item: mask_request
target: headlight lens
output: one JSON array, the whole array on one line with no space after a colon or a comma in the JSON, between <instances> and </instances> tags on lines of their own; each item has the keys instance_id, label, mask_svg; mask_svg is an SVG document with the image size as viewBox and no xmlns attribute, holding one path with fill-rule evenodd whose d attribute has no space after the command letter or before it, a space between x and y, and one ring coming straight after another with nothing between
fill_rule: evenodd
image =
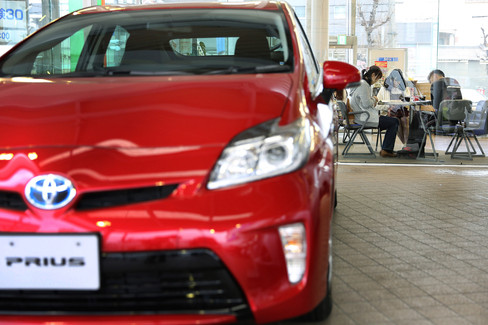
<instances>
[{"instance_id":1,"label":"headlight lens","mask_svg":"<svg viewBox=\"0 0 488 325\"><path fill-rule=\"evenodd\" d=\"M307 119L301 118L296 121L288 125L281 127L277 126L273 127L269 135L262 135L243 139L233 142L226 147L214 168L211 174L207 185L208 189L215 189L274 176L293 171L301 167L307 161L310 148L311 138L311 128ZM254 134L248 130L246 133Z\"/></svg>"}]
</instances>

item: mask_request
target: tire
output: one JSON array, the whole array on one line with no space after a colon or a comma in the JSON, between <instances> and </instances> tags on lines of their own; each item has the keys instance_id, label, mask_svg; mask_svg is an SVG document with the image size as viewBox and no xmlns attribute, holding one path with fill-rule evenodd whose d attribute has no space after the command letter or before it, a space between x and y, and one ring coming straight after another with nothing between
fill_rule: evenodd
<instances>
[{"instance_id":1,"label":"tire","mask_svg":"<svg viewBox=\"0 0 488 325\"><path fill-rule=\"evenodd\" d=\"M326 297L310 312L304 316L304 320L311 322L321 322L327 319L330 314L332 310L333 305L332 298L332 294L331 287L329 286Z\"/></svg>"},{"instance_id":2,"label":"tire","mask_svg":"<svg viewBox=\"0 0 488 325\"><path fill-rule=\"evenodd\" d=\"M296 321L311 322L321 322L327 319L330 314L332 310L333 305L332 294L332 290L330 280L327 289L327 293L325 297L313 310L308 313L297 318Z\"/></svg>"}]
</instances>

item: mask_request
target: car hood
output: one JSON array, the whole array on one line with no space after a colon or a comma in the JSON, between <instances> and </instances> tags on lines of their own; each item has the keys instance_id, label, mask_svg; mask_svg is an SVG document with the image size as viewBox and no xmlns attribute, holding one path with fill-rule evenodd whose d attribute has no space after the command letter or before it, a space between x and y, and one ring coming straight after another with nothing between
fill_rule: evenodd
<instances>
[{"instance_id":1,"label":"car hood","mask_svg":"<svg viewBox=\"0 0 488 325\"><path fill-rule=\"evenodd\" d=\"M0 95L0 187L21 191L30 178L43 173L56 173L68 176L74 181L80 191L108 188L126 188L157 183L190 183L196 186L203 181L229 141L243 130L281 115L293 83L290 76L283 74L268 75L253 75L198 77L140 77L61 80L50 82L28 80L2 81Z\"/></svg>"},{"instance_id":2,"label":"car hood","mask_svg":"<svg viewBox=\"0 0 488 325\"><path fill-rule=\"evenodd\" d=\"M282 112L292 85L291 76L283 74L253 75L170 77L134 77L48 80L18 79L2 80L0 95L0 148L63 146L87 146L129 148L147 148L223 144L240 132L252 126L273 118L279 117Z\"/></svg>"}]
</instances>

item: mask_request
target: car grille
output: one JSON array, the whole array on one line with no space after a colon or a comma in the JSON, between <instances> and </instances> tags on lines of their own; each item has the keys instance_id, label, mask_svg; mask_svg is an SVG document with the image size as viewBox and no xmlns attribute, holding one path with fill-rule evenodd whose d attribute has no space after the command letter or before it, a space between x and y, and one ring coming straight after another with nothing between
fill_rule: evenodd
<instances>
[{"instance_id":1,"label":"car grille","mask_svg":"<svg viewBox=\"0 0 488 325\"><path fill-rule=\"evenodd\" d=\"M110 207L128 204L131 204L149 201L163 199L169 196L178 186L178 184L170 184L172 185L158 186L119 190L91 192L82 195L75 207L76 210L84 210Z\"/></svg>"},{"instance_id":2,"label":"car grille","mask_svg":"<svg viewBox=\"0 0 488 325\"><path fill-rule=\"evenodd\" d=\"M97 291L58 291L0 290L0 315L38 315L69 314L73 315L90 314L114 314L207 313L232 314L241 319L249 319L251 314L244 295L234 279L220 260L213 252L203 249L197 250L103 254L101 265L101 288Z\"/></svg>"},{"instance_id":3,"label":"car grille","mask_svg":"<svg viewBox=\"0 0 488 325\"><path fill-rule=\"evenodd\" d=\"M80 211L94 209L106 208L130 204L140 203L154 200L163 199L171 195L178 186L178 184L169 184L171 185L145 187L140 188L106 191L100 191L84 193L79 199L75 206L75 209ZM0 191L0 208L10 210L23 211L27 210L28 207L20 193L5 191Z\"/></svg>"},{"instance_id":4,"label":"car grille","mask_svg":"<svg viewBox=\"0 0 488 325\"><path fill-rule=\"evenodd\" d=\"M23 211L27 209L27 206L25 202L20 194L16 192L4 191L0 191L0 208L11 210Z\"/></svg>"}]
</instances>

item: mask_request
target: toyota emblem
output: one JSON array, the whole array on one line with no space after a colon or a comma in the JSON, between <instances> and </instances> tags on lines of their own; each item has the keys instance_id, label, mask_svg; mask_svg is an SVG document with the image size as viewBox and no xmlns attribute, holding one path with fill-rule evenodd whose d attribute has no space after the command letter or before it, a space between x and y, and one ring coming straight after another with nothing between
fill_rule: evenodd
<instances>
[{"instance_id":1,"label":"toyota emblem","mask_svg":"<svg viewBox=\"0 0 488 325\"><path fill-rule=\"evenodd\" d=\"M72 201L76 194L76 190L70 180L62 176L53 174L49 174L45 175L41 175L33 178L26 184L25 191L25 197L29 203L38 208L46 210L53 210L61 208L65 206Z\"/></svg>"}]
</instances>

